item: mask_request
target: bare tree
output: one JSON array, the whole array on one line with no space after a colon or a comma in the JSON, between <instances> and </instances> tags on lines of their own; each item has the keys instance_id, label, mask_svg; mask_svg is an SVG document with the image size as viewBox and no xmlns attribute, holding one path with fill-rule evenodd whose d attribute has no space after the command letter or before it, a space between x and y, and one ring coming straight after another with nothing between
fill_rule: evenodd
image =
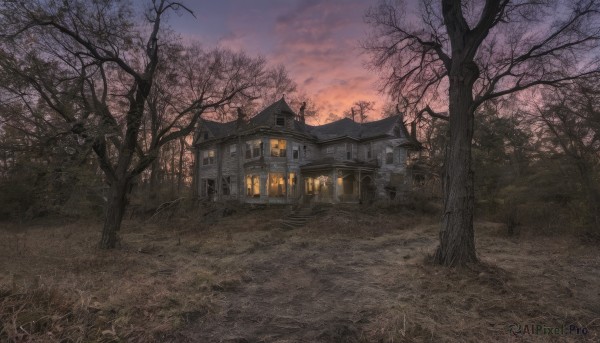
<instances>
[{"instance_id":1,"label":"bare tree","mask_svg":"<svg viewBox=\"0 0 600 343\"><path fill-rule=\"evenodd\" d=\"M42 100L60 123L54 129L77 136L81 144L88 144L92 147L109 187L105 220L99 247L106 249L115 247L127 201L127 195L137 176L151 165L164 145L188 135L192 132L198 119L202 114L230 105L242 98L256 97L258 84L264 75L264 60L225 50L201 51L184 47L172 38L162 24L165 13L176 10L188 11L181 3L169 0L151 0L145 23L131 21L133 10L129 3L115 0L98 1L66 0L58 2L34 1L4 1L0 7L0 23L3 27L0 45L0 68L9 78L1 83L4 90L18 98L27 107ZM159 71L170 63L178 65L163 77L181 80L160 105L169 107L168 115L163 118L146 118L157 113L147 110L149 97L157 83ZM154 130L144 147L141 132L142 122L150 122ZM32 119L36 114L30 111Z\"/></svg>"},{"instance_id":2,"label":"bare tree","mask_svg":"<svg viewBox=\"0 0 600 343\"><path fill-rule=\"evenodd\" d=\"M597 74L599 65L597 57L589 53L598 51L600 32L600 2L595 0L559 1L519 0L424 0L419 9L420 15L411 15L411 9L401 1L384 0L367 12L366 20L372 27L372 37L363 44L372 55L373 66L388 73L382 84L407 110L419 117L424 114L449 121L449 142L445 155L443 183L444 197L444 209L440 233L440 244L435 253L435 261L441 265L454 266L477 261L473 227L474 195L471 155L474 115L478 107L485 102L540 85L559 86L580 78Z\"/></svg>"},{"instance_id":3,"label":"bare tree","mask_svg":"<svg viewBox=\"0 0 600 343\"><path fill-rule=\"evenodd\" d=\"M354 102L350 110L344 112L344 116L350 118L355 122L358 120L361 124L368 118L368 113L374 110L375 102L371 101L361 100L357 100L359 101Z\"/></svg>"},{"instance_id":4,"label":"bare tree","mask_svg":"<svg viewBox=\"0 0 600 343\"><path fill-rule=\"evenodd\" d=\"M300 91L290 97L290 105L292 109L296 111L300 114L300 108L304 105L304 119L312 119L318 117L321 109L317 103L315 102L314 97L309 96L306 92Z\"/></svg>"}]
</instances>

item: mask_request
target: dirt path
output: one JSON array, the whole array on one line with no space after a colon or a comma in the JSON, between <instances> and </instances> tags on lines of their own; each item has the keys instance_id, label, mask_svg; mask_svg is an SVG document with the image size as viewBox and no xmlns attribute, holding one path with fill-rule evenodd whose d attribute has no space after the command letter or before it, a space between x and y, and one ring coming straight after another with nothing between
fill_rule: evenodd
<instances>
[{"instance_id":1,"label":"dirt path","mask_svg":"<svg viewBox=\"0 0 600 343\"><path fill-rule=\"evenodd\" d=\"M427 238L409 242L400 236L395 236L357 242L344 239L322 243L317 240L311 241L295 238L266 245L261 249L240 256L227 267L238 268L244 275L244 283L233 289L225 289L220 299L223 308L215 315L201 320L186 334L199 340L232 342L279 341L355 341L360 338L362 329L377 313L392 311L394 303L391 299L396 299L407 286L400 278L402 269L406 267L406 259L416 248L424 248L433 242Z\"/></svg>"},{"instance_id":2,"label":"dirt path","mask_svg":"<svg viewBox=\"0 0 600 343\"><path fill-rule=\"evenodd\" d=\"M503 341L511 340L532 341L595 341L599 338L600 292L600 267L597 253L589 255L589 249L566 248L554 240L539 242L509 240L498 236L498 225L480 225L479 252L492 267L481 267L476 270L455 271L425 264L425 256L435 248L436 225L428 225L409 230L400 230L371 238L327 237L311 237L301 231L289 234L270 233L261 239L259 247L234 256L222 256L222 267L243 274L243 282L229 289L223 289L218 298L220 310L193 323L182 334L192 341L221 342L383 342ZM587 335L573 336L511 335L508 328L513 323L518 325L575 326L589 330Z\"/></svg>"},{"instance_id":3,"label":"dirt path","mask_svg":"<svg viewBox=\"0 0 600 343\"><path fill-rule=\"evenodd\" d=\"M43 341L53 336L56 342L83 339L106 342L517 342L600 342L600 252L597 247L583 246L576 238L527 235L506 237L500 224L480 223L476 225L477 248L484 265L466 269L449 269L428 264L427 257L436 247L438 225L431 219L394 214L334 210L299 230L283 231L278 226L277 208L235 214L208 226L183 220L169 223L167 227L129 221L123 229L123 246L111 252L94 250L99 226L76 223L51 227L0 229L0 294L0 321L5 321L0 341L8 337L37 337ZM543 329L576 328L580 333L553 335L530 332L531 325Z\"/></svg>"}]
</instances>

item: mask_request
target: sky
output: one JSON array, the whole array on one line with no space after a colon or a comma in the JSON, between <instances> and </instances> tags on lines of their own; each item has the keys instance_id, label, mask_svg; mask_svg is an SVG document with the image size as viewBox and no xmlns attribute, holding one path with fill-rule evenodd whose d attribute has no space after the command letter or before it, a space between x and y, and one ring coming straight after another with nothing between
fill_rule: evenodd
<instances>
[{"instance_id":1,"label":"sky","mask_svg":"<svg viewBox=\"0 0 600 343\"><path fill-rule=\"evenodd\" d=\"M330 115L340 116L358 100L375 101L377 113L371 113L372 120L380 116L379 111L386 102L386 97L379 92L377 84L378 78L376 72L365 67L368 58L360 47L360 41L365 39L369 28L364 22L363 16L367 8L373 4L373 0L236 0L198 1L186 0L185 4L194 12L195 17L185 13L169 17L169 25L185 39L196 39L206 47L217 46L243 50L250 54L264 56L272 66L283 64L288 70L292 79L298 84L298 90L306 93L320 109L319 123L333 119Z\"/></svg>"}]
</instances>

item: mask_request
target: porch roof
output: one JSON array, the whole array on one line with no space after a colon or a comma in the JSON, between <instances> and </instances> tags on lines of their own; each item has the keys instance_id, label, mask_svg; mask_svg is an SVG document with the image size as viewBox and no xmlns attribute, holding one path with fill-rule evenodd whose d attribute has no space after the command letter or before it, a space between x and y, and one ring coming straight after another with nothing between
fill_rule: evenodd
<instances>
[{"instance_id":1,"label":"porch roof","mask_svg":"<svg viewBox=\"0 0 600 343\"><path fill-rule=\"evenodd\" d=\"M365 162L354 160L341 161L337 161L332 158L327 158L308 163L300 166L301 171L324 170L336 168L341 169L354 170L373 171L378 168L377 164Z\"/></svg>"}]
</instances>

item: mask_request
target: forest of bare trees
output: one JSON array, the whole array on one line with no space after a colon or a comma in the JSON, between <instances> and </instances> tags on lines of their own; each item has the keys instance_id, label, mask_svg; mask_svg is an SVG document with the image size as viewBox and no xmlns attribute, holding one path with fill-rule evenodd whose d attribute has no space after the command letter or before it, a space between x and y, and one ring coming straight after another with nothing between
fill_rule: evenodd
<instances>
[{"instance_id":1,"label":"forest of bare trees","mask_svg":"<svg viewBox=\"0 0 600 343\"><path fill-rule=\"evenodd\" d=\"M379 0L368 5L353 0L251 2L264 24L270 20L279 39L288 22L310 16L309 27L290 26L311 39L283 44L295 55L316 49L293 68L279 63L285 54L269 58L181 36L171 25L178 17L223 20L215 13L195 13L189 0L0 0L0 342L431 342L600 341L599 307L600 243L600 0ZM373 102L367 94L326 103L321 94L344 94L347 89L301 88L318 83L309 75L293 74L319 59L341 63L329 54L338 47L330 32L351 27L350 18L337 13L362 7L366 35L355 40L385 102ZM200 136L202 119L221 122L247 119L283 97L306 125L291 121L286 109L268 125L236 125L236 136ZM195 166L194 144L209 156L220 156L226 144L229 161L239 167L236 197L198 196L201 182L232 196L230 176L222 177L219 162ZM332 128L352 127L359 137L326 132L328 157L302 160L319 136L307 126L350 117ZM337 188L348 188L349 202L314 198ZM199 2L198 8L236 10L243 2ZM194 170L219 170L215 179L194 181ZM336 87L359 87L368 77L357 76L350 82L336 81ZM401 171L383 175L372 171L392 166ZM233 44L250 37L226 32ZM349 103L337 113L327 113L334 103ZM363 129L376 126L377 136L362 135ZM291 7L289 15L265 7ZM295 194L304 186L320 193ZM533 333L533 324L553 334ZM343 161L332 158L343 147ZM360 197L379 190L379 197ZM272 182L273 200L265 180ZM288 133L292 143L278 136ZM266 145L272 156L261 154Z\"/></svg>"},{"instance_id":2,"label":"forest of bare trees","mask_svg":"<svg viewBox=\"0 0 600 343\"><path fill-rule=\"evenodd\" d=\"M306 93L299 91L283 65L272 67L262 58L220 48L207 49L196 43L183 43L162 20L169 12L193 16L183 3L156 0L148 3L144 22L132 21L133 8L122 2L108 1L87 6L85 1L33 2L6 1L1 8L3 29L0 60L1 121L0 136L1 216L21 220L54 214L105 218L101 247L113 248L128 202L131 210L151 211L166 201L194 195L190 192L193 166L190 143L199 117L222 121L232 120L238 110L251 114L285 94L295 109L305 104L306 117L318 115L318 107ZM569 218L583 213L586 219L577 224L598 232L598 146L597 89L598 3L590 0L573 2L488 1L427 1L415 8L396 1L382 1L365 15L373 34L365 46L373 66L384 74L382 88L395 102L383 107L386 116L401 111L419 127L419 137L427 148L427 174L444 183L444 212L437 261L448 266L476 261L472 224L475 209L501 217L516 227L539 200L526 198L537 194L557 202L561 216L566 204L573 210ZM361 123L377 116L373 102L359 99L346 114ZM551 185L544 196L528 188L541 181ZM404 19L412 10L420 14L421 22L408 24ZM549 21L545 14L558 6L562 15Z\"/></svg>"}]
</instances>

